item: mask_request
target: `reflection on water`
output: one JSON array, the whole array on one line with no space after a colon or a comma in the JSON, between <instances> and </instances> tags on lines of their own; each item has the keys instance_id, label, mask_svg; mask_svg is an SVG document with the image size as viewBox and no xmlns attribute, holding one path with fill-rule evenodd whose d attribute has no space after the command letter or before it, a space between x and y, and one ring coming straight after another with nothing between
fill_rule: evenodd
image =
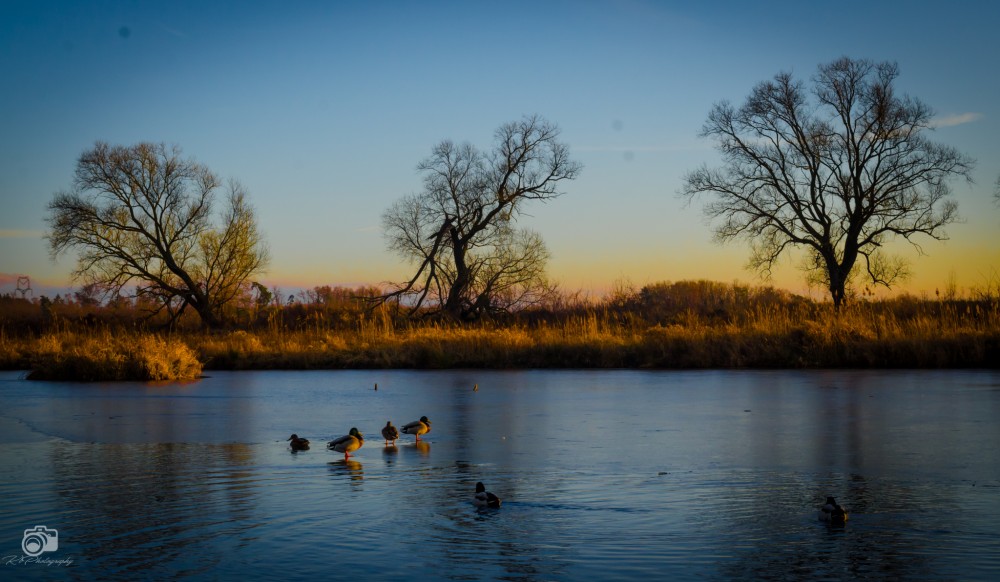
<instances>
[{"instance_id":1,"label":"reflection on water","mask_svg":"<svg viewBox=\"0 0 1000 582\"><path fill-rule=\"evenodd\" d=\"M387 465L392 464L396 459L399 453L399 447L396 445L385 446L382 450L382 455L384 460Z\"/></svg>"},{"instance_id":2,"label":"reflection on water","mask_svg":"<svg viewBox=\"0 0 1000 582\"><path fill-rule=\"evenodd\" d=\"M345 478L359 489L363 482L364 476L362 465L359 461L351 459L340 459L328 463L331 474L338 480L343 480Z\"/></svg>"},{"instance_id":3,"label":"reflection on water","mask_svg":"<svg viewBox=\"0 0 1000 582\"><path fill-rule=\"evenodd\" d=\"M247 468L252 461L252 449L242 444L212 445L144 444L140 445L68 445L52 447L50 454L54 473L53 489L66 508L72 508L72 516L63 516L66 525L61 528L68 540L87 540L81 547L80 560L97 571L127 575L170 570L163 567L192 553L207 553L190 572L208 572L222 557L212 550L213 539L224 536L240 547L255 542L254 529L262 525L261 517L256 515L257 475Z\"/></svg>"},{"instance_id":4,"label":"reflection on water","mask_svg":"<svg viewBox=\"0 0 1000 582\"><path fill-rule=\"evenodd\" d=\"M410 577L471 579L690 578L729 579L878 578L996 579L1000 572L1000 456L991 443L1000 442L1000 375L987 372L369 372L215 373L215 377L185 386L31 384L0 374L0 556L19 554L22 531L39 523L59 530L60 547L53 557L73 557L71 566L0 565L20 578L276 577L281 579ZM410 418L423 413L434 419L434 430L419 442L369 443L348 459L320 448L292 453L285 439L293 430L317 443L339 435L330 427L351 426L376 434L387 418ZM829 494L852 512L847 526L819 523L815 512ZM477 480L505 499L501 510L478 511L471 502Z\"/></svg>"},{"instance_id":5,"label":"reflection on water","mask_svg":"<svg viewBox=\"0 0 1000 582\"><path fill-rule=\"evenodd\" d=\"M425 457L429 456L431 448L430 443L425 440L421 440L416 442L408 448L404 447L404 450L410 450L414 451L421 456Z\"/></svg>"},{"instance_id":6,"label":"reflection on water","mask_svg":"<svg viewBox=\"0 0 1000 582\"><path fill-rule=\"evenodd\" d=\"M722 570L726 577L751 579L774 578L777 571L790 579L809 577L832 578L845 577L905 579L923 576L930 565L925 557L936 553L934 547L941 539L921 533L913 519L936 519L928 515L920 516L866 511L864 499L892 500L908 494L892 483L868 480L859 475L749 475L730 478L725 502L733 506L727 511L720 507L712 510L708 514L726 513L731 526L722 532L728 540L736 559ZM843 489L845 495L837 501L851 508L852 516L846 525L818 523L816 511L804 511L802 507L819 507L823 501L815 491ZM954 509L947 495L927 491L921 502L948 512ZM767 534L742 537L736 534L751 531L754 525ZM701 503L711 507L709 500L701 499Z\"/></svg>"}]
</instances>

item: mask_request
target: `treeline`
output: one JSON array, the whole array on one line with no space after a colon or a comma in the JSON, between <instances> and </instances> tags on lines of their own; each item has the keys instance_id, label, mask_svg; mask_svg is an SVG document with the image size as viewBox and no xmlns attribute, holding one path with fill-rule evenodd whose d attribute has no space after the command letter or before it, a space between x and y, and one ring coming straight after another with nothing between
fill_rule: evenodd
<instances>
[{"instance_id":1,"label":"treeline","mask_svg":"<svg viewBox=\"0 0 1000 582\"><path fill-rule=\"evenodd\" d=\"M49 331L81 331L100 328L137 330L156 332L171 331L186 332L205 329L200 317L193 309L175 317L155 301L140 297L117 295L103 301L95 291L85 288L71 294L25 299L8 294L0 295L0 325L5 331L16 335ZM299 330L308 328L347 329L369 311L372 299L382 292L373 287L349 288L325 285L285 295L279 288L268 289L258 283L253 283L225 308L224 316L228 330Z\"/></svg>"},{"instance_id":2,"label":"treeline","mask_svg":"<svg viewBox=\"0 0 1000 582\"><path fill-rule=\"evenodd\" d=\"M638 288L626 283L619 284L603 298L595 299L582 293L552 293L530 307L510 312L495 313L479 323L479 327L540 326L558 324L584 317L599 316L613 326L640 329L660 325L681 325L695 321L710 324L745 322L763 312L806 313L810 318L829 309L829 305L773 287L701 281L659 282ZM325 285L286 294L279 288L267 288L254 282L225 310L226 331L280 332L361 331L376 321L395 330L449 325L429 309L426 318L414 317L409 306L378 301L385 291L372 285L353 288ZM0 327L10 335L37 334L49 331L81 331L103 329L161 332L209 333L194 310L174 319L155 302L121 295L102 301L89 289L62 296L26 299L0 294ZM926 301L905 295L894 301L865 302L866 307L911 314L920 305L922 310L976 303L965 301Z\"/></svg>"},{"instance_id":3,"label":"treeline","mask_svg":"<svg viewBox=\"0 0 1000 582\"><path fill-rule=\"evenodd\" d=\"M76 298L33 302L7 297L0 299L0 366L9 369L43 370L38 376L77 379L120 378L130 370L139 370L143 379L163 378L164 370L194 370L190 360L211 369L418 368L747 368L898 367L923 368L996 367L1000 360L1000 301L995 297L928 299L905 296L888 300L856 300L842 309L773 288L697 281L652 284L636 289L623 285L598 301L578 294L554 296L545 304L463 325L438 318L408 318L406 307L371 303L379 290L318 287L279 301L274 293L267 303L244 302L229 329L206 331L197 319L175 321L173 328L160 328L133 303L82 304ZM86 361L91 351L100 352L103 364ZM149 354L160 351L171 356L160 362ZM115 367L102 377L101 367ZM150 337L163 339L167 344L151 342ZM129 356L114 356L115 349Z\"/></svg>"},{"instance_id":4,"label":"treeline","mask_svg":"<svg viewBox=\"0 0 1000 582\"><path fill-rule=\"evenodd\" d=\"M659 282L636 288L627 283L620 284L598 300L582 293L552 293L544 300L524 309L494 314L478 323L479 328L528 327L558 324L584 317L598 316L609 325L638 331L652 326L746 324L766 316L799 317L810 321L833 314L828 303L772 287L700 280L696 281ZM226 310L227 331L279 332L362 331L374 323L398 330L434 326L442 329L450 324L432 315L426 318L413 317L408 306L378 301L384 290L369 285L355 288L325 285L286 294L279 288L267 289L256 282ZM77 292L63 296L22 299L9 294L0 294L0 328L9 335L37 334L48 331L82 331L99 328L157 332L220 333L206 330L197 314L191 311L174 320L154 303L119 295L103 302L91 293ZM855 296L845 320L859 313L901 321L930 316L962 320L996 308L1000 294L976 289L968 298L951 291L932 299L905 294L887 300Z\"/></svg>"}]
</instances>

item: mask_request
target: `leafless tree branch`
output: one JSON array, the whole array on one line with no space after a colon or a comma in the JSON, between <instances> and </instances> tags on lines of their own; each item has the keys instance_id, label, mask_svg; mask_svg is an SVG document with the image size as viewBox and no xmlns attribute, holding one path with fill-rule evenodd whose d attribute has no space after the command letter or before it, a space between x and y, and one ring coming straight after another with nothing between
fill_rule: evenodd
<instances>
[{"instance_id":1,"label":"leafless tree branch","mask_svg":"<svg viewBox=\"0 0 1000 582\"><path fill-rule=\"evenodd\" d=\"M916 99L896 95L894 85L899 68L893 63L844 58L819 67L810 91L786 72L756 86L740 108L723 101L712 109L701 134L714 139L725 163L718 169L701 168L687 174L681 195L691 200L700 195L710 195L703 210L715 223L715 236L720 243L743 238L751 243L750 267L767 275L784 252L793 247L804 247L811 255L807 268L820 271L836 306L842 305L846 285L860 256L871 282L888 286L909 274L902 259L885 257L879 250L888 237L902 237L920 251L919 237L946 240L945 227L957 219L957 210L946 181L958 175L970 180L973 161L954 149L927 141L924 133L931 129L932 110Z\"/></svg>"},{"instance_id":2,"label":"leafless tree branch","mask_svg":"<svg viewBox=\"0 0 1000 582\"><path fill-rule=\"evenodd\" d=\"M117 294L133 283L137 294L152 298L176 317L189 305L197 311L206 326L221 325L223 308L234 299L250 276L263 270L269 254L257 227L255 214L241 185L231 181L220 227L213 224L214 198L220 182L205 166L181 158L180 148L144 142L133 146L112 146L100 141L78 159L72 191L57 193L48 205L49 243L53 258L71 250L77 251L77 265L73 276Z\"/></svg>"},{"instance_id":3,"label":"leafless tree branch","mask_svg":"<svg viewBox=\"0 0 1000 582\"><path fill-rule=\"evenodd\" d=\"M539 117L532 116L500 126L495 133L493 148L485 153L470 145L445 140L433 148L431 155L417 166L423 177L423 192L399 200L383 214L382 221L389 248L416 266L415 274L378 300L407 298L412 312L434 301L435 309L457 319L473 318L492 311L513 308L550 287L543 274L548 255L539 236L512 228L528 201L548 201L560 195L561 182L576 178L582 167L570 159L568 146L558 141L559 128Z\"/></svg>"}]
</instances>

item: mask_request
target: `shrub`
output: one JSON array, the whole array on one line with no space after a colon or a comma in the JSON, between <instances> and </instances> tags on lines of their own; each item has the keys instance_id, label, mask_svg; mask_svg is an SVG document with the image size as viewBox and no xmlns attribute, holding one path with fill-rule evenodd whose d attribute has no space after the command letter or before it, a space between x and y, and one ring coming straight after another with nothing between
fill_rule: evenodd
<instances>
[{"instance_id":1,"label":"shrub","mask_svg":"<svg viewBox=\"0 0 1000 582\"><path fill-rule=\"evenodd\" d=\"M202 367L193 350L180 340L147 334L131 334L113 335L107 332L88 335L64 332L41 336L35 344L35 349L29 358L32 370L27 378L41 380L104 381L137 380L141 381L188 380L194 379L201 375Z\"/></svg>"}]
</instances>

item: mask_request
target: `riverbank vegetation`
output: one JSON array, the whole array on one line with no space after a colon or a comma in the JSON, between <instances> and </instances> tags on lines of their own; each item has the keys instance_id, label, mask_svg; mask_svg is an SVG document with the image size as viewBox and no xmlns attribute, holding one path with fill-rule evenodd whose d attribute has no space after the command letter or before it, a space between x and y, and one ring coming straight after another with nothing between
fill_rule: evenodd
<instances>
[{"instance_id":1,"label":"riverbank vegetation","mask_svg":"<svg viewBox=\"0 0 1000 582\"><path fill-rule=\"evenodd\" d=\"M46 333L31 341L14 342L13 351L21 354L30 371L28 378L40 380L105 381L131 380L160 381L194 380L200 377L203 367L196 354L183 340L177 337L165 337L151 333L133 333L119 334L106 330L83 333L64 331ZM8 352L8 340L4 338L4 353Z\"/></svg>"},{"instance_id":2,"label":"riverbank vegetation","mask_svg":"<svg viewBox=\"0 0 1000 582\"><path fill-rule=\"evenodd\" d=\"M82 304L78 298L37 301L0 297L0 367L33 370L35 377L85 380L134 378L151 380L189 378L211 369L434 368L924 368L995 367L1000 359L1000 301L995 293L980 292L961 299L952 292L933 299L907 296L886 300L857 299L836 312L830 302L819 302L776 289L701 281L652 284L637 290L624 285L598 302L575 296L556 296L546 304L466 325L439 318L417 319L406 316L404 309L385 304L371 308L377 289L315 288L285 302L249 303L232 313L228 330L205 332L195 317L167 330L155 319L141 319L141 309L124 300L107 304Z\"/></svg>"}]
</instances>

